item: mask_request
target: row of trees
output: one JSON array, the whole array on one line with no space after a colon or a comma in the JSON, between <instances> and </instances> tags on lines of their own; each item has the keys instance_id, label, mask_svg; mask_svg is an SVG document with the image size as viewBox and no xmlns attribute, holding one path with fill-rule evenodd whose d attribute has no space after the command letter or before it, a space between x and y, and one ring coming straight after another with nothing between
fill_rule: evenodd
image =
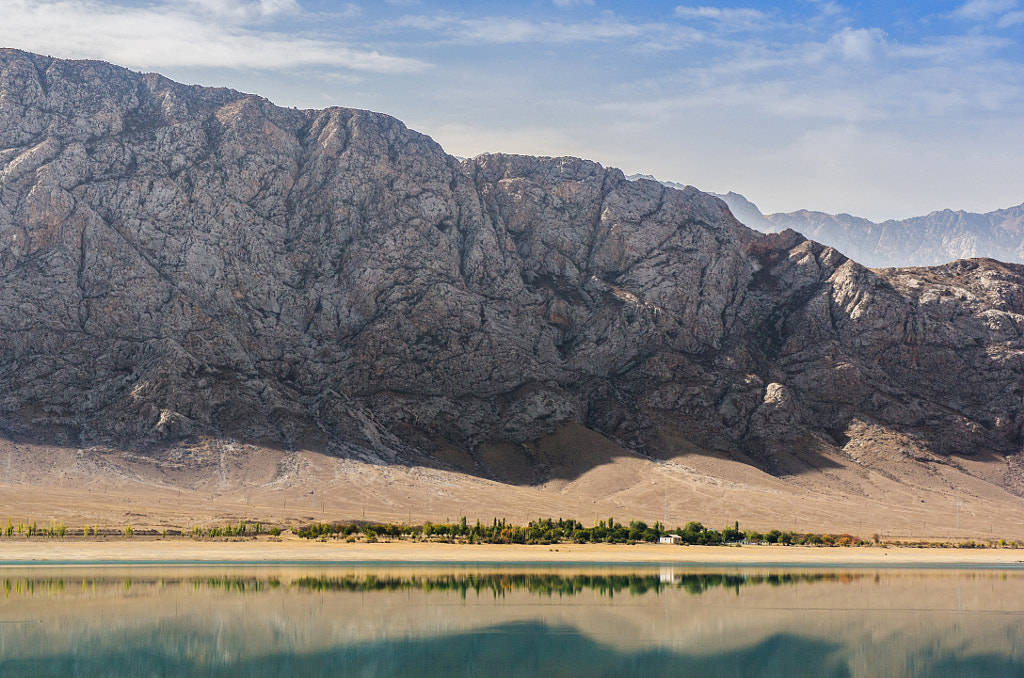
<instances>
[{"instance_id":1,"label":"row of trees","mask_svg":"<svg viewBox=\"0 0 1024 678\"><path fill-rule=\"evenodd\" d=\"M37 537L58 538L62 539L68 536L75 536L92 537L115 535L133 536L135 530L129 525L121 529L104 529L102 533L98 525L87 525L80 529L68 528L65 523L51 521L48 525L38 526L36 521L14 524L10 517L5 527L0 528L0 535L10 538L22 536L28 538Z\"/></svg>"},{"instance_id":2,"label":"row of trees","mask_svg":"<svg viewBox=\"0 0 1024 678\"><path fill-rule=\"evenodd\" d=\"M30 524L20 523L15 526L9 517L6 527L2 529L2 534L9 538L23 535L27 537L39 536L63 538L68 532L68 528L64 523L58 522L51 522L48 526L38 527L34 520Z\"/></svg>"},{"instance_id":3,"label":"row of trees","mask_svg":"<svg viewBox=\"0 0 1024 678\"><path fill-rule=\"evenodd\" d=\"M471 526L463 516L458 523L425 523L420 526L389 523L316 523L293 530L299 537L311 539L346 538L351 541L358 539L374 542L381 538L391 539L404 538L475 543L506 544L608 543L617 544L656 542L665 535L677 535L681 543L697 545L717 545L743 542L794 545L853 546L863 543L860 538L847 534L837 535L808 533L804 534L774 530L764 533L740 530L738 523L720 530L711 529L698 522L689 522L685 526L669 530L658 521L651 525L637 519L623 525L612 518L595 522L592 527L585 527L578 521L571 519L539 519L522 526L495 518L489 526L478 521ZM188 535L195 539L255 537L263 534L280 535L281 529L275 526L268 528L260 522L240 521L237 525L195 526L188 530L174 530L173 535ZM6 537L23 536L64 537L68 535L100 536L99 525L87 526L80 531L70 530L62 523L52 523L39 529L35 523L14 525L10 518L1 533ZM136 531L129 525L120 531L103 530L104 536L121 534L131 539ZM169 531L163 530L162 536L167 537Z\"/></svg>"},{"instance_id":4,"label":"row of trees","mask_svg":"<svg viewBox=\"0 0 1024 678\"><path fill-rule=\"evenodd\" d=\"M196 539L207 538L234 537L255 537L265 533L275 536L282 534L280 528L272 527L268 530L261 522L252 522L240 521L236 526L229 525L204 527L196 525L191 529L191 536Z\"/></svg>"},{"instance_id":5,"label":"row of trees","mask_svg":"<svg viewBox=\"0 0 1024 678\"><path fill-rule=\"evenodd\" d=\"M496 517L490 525L478 521L471 525L464 516L458 523L425 523L421 526L392 524L318 523L294 530L298 536L311 539L346 538L351 541L361 537L372 543L380 538L413 538L437 541L459 541L471 543L511 544L604 543L622 544L659 541L662 536L677 535L682 543L697 545L718 545L743 542L794 545L853 546L864 542L853 535L803 534L773 530L764 533L740 530L738 523L720 530L711 529L698 522L689 522L685 526L669 530L659 522L650 525L634 519L627 524L617 522L612 518L595 522L594 527L585 527L578 521L571 519L539 519L524 526L511 524Z\"/></svg>"},{"instance_id":6,"label":"row of trees","mask_svg":"<svg viewBox=\"0 0 1024 678\"><path fill-rule=\"evenodd\" d=\"M0 535L8 538L19 537L31 538L36 537L64 538L68 536L96 537L121 536L132 538L137 531L130 524L118 529L105 528L101 530L99 525L87 525L81 529L68 528L63 522L52 522L47 525L37 526L36 521L14 524L12 520L8 519L6 527L0 527ZM254 537L264 534L275 536L281 535L281 529L275 526L268 528L260 522L240 521L237 525L195 526L190 530L163 530L159 533L154 530L145 531L144 534L166 536L190 536L194 538Z\"/></svg>"},{"instance_id":7,"label":"row of trees","mask_svg":"<svg viewBox=\"0 0 1024 678\"><path fill-rule=\"evenodd\" d=\"M652 527L641 521L633 521L627 526L612 520L598 522L593 528L584 528L580 522L570 519L539 519L524 526L516 525L495 518L489 526L478 521L471 526L464 516L458 523L433 523L428 521L421 526L389 524L370 524L318 523L295 530L297 535L305 538L352 537L360 534L372 542L381 537L395 538L412 537L438 541L464 541L472 543L516 544L550 544L572 541L579 543L596 542L621 543L645 541L655 542L666 532L659 522Z\"/></svg>"}]
</instances>

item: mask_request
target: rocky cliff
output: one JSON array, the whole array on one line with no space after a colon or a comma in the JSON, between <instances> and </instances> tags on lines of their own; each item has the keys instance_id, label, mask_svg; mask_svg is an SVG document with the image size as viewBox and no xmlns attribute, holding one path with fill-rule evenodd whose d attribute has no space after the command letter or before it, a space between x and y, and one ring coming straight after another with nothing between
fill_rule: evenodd
<instances>
[{"instance_id":1,"label":"rocky cliff","mask_svg":"<svg viewBox=\"0 0 1024 678\"><path fill-rule=\"evenodd\" d=\"M464 450L466 471L500 477L488 445L524 446L565 424L580 425L652 459L669 457L682 448L743 459L775 474L799 473L838 453L869 466L891 456L935 460L984 454L1016 459L1024 430L1024 268L980 259L936 268L873 272L793 232L761 236L738 223L721 200L691 188L675 190L579 159L487 155L459 162L429 139L385 115L350 109L289 110L240 92L187 86L97 62L73 62L0 49L0 431L10 439L86 444L180 445L212 436L387 461L442 459L444 449ZM544 480L549 460L531 452L529 480ZM1004 485L1020 488L1010 462Z\"/></svg>"}]
</instances>

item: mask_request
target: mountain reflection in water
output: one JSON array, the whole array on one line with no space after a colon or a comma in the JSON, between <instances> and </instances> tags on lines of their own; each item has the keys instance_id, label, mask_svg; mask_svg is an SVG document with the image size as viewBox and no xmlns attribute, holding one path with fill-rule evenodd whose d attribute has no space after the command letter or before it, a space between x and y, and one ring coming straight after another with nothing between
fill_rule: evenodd
<instances>
[{"instance_id":1,"label":"mountain reflection in water","mask_svg":"<svg viewBox=\"0 0 1024 678\"><path fill-rule=\"evenodd\" d=\"M585 568L236 567L194 567L0 568L0 676L179 676L324 676L328 675L421 676L948 676L1024 675L1024 575L1018 571L824 571L767 569Z\"/></svg>"},{"instance_id":2,"label":"mountain reflection in water","mask_svg":"<svg viewBox=\"0 0 1024 678\"><path fill-rule=\"evenodd\" d=\"M623 651L594 642L574 629L534 622L507 624L437 639L409 639L343 646L306 654L283 653L268 657L239 658L228 665L209 661L209 656L175 652L142 654L130 649L93 653L89 648L62 656L47 657L44 664L37 660L4 662L0 676L74 675L241 676L261 677L299 675L306 677L344 675L440 677L463 676L583 676L587 677L660 676L850 676L849 672L836 657L837 645L785 635L772 637L751 648L712 656L691 656L664 650Z\"/></svg>"}]
</instances>

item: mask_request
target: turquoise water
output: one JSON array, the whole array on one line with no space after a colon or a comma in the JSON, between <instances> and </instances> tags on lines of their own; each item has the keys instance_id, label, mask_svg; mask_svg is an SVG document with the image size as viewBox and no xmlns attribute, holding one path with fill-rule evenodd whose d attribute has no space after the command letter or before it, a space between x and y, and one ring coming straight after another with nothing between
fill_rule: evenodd
<instances>
[{"instance_id":1,"label":"turquoise water","mask_svg":"<svg viewBox=\"0 0 1024 678\"><path fill-rule=\"evenodd\" d=\"M830 570L759 568L492 567L268 566L111 566L49 567L0 567L0 676L709 676L1024 676L1024 572L985 570Z\"/></svg>"}]
</instances>

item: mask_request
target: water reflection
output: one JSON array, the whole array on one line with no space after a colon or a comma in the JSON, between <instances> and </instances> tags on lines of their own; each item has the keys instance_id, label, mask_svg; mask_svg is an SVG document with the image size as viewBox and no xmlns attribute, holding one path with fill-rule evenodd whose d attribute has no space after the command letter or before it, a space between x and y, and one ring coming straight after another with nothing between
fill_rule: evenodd
<instances>
[{"instance_id":1,"label":"water reflection","mask_svg":"<svg viewBox=\"0 0 1024 678\"><path fill-rule=\"evenodd\" d=\"M1024 574L1018 571L869 571L624 569L284 567L0 568L0 676L104 676L155 675L264 676L293 675L454 676L609 675L686 676L899 676L1024 675Z\"/></svg>"},{"instance_id":2,"label":"water reflection","mask_svg":"<svg viewBox=\"0 0 1024 678\"><path fill-rule=\"evenodd\" d=\"M711 656L689 655L660 649L625 651L596 642L570 627L558 627L536 622L506 624L438 639L409 639L340 646L323 651L307 653L278 653L271 656L240 657L230 662L218 662L214 653L138 652L131 648L95 653L88 648L68 655L4 662L0 675L207 676L324 676L347 675L374 676L610 676L798 676L843 677L852 675L837 654L838 644L785 635L775 636L746 649ZM981 675L971 672L951 675Z\"/></svg>"},{"instance_id":3,"label":"water reflection","mask_svg":"<svg viewBox=\"0 0 1024 678\"><path fill-rule=\"evenodd\" d=\"M586 592L593 592L610 598L625 593L634 596L650 594L657 595L668 589L680 589L691 595L699 595L710 589L727 587L739 594L741 587L761 585L777 586L821 582L852 582L865 575L853 573L784 573L762 574L732 573L685 573L663 568L658 574L566 574L534 572L530 573L436 573L416 575L359 574L303 576L285 583L286 587L302 590L341 592L392 592L416 590L426 592L455 592L464 598L469 591L478 595L488 592L498 597L518 590L546 596L571 596ZM129 591L134 585L166 587L171 586L241 593L257 593L276 590L283 585L278 577L237 576L173 577L150 577L137 575L131 577L56 578L48 577L5 578L2 585L5 597L38 594L51 596L99 589L120 588Z\"/></svg>"}]
</instances>

